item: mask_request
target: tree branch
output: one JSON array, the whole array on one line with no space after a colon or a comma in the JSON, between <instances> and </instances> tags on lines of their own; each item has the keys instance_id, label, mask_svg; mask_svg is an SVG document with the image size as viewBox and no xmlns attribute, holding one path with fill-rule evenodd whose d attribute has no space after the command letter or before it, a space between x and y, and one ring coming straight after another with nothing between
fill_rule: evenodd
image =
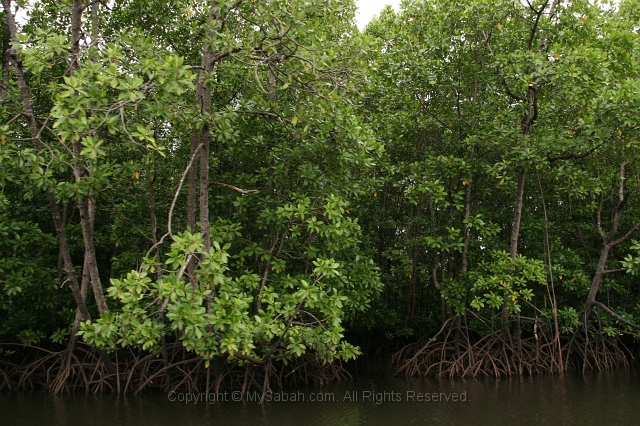
<instances>
[{"instance_id":1,"label":"tree branch","mask_svg":"<svg viewBox=\"0 0 640 426\"><path fill-rule=\"evenodd\" d=\"M635 226L628 231L625 235L617 240L613 241L611 244L612 248L628 240L636 231L640 230L640 222L637 222Z\"/></svg>"},{"instance_id":2,"label":"tree branch","mask_svg":"<svg viewBox=\"0 0 640 426\"><path fill-rule=\"evenodd\" d=\"M598 307L607 313L612 317L621 323L638 330L640 330L640 326L637 325L625 319L613 311L605 305L602 303L594 300L593 305Z\"/></svg>"},{"instance_id":3,"label":"tree branch","mask_svg":"<svg viewBox=\"0 0 640 426\"><path fill-rule=\"evenodd\" d=\"M231 189L236 191L244 195L259 192L258 190L244 190L235 186L228 184L217 182L209 182L212 184Z\"/></svg>"},{"instance_id":4,"label":"tree branch","mask_svg":"<svg viewBox=\"0 0 640 426\"><path fill-rule=\"evenodd\" d=\"M254 364L259 365L264 365L265 363L265 361L264 360L260 360L250 356L246 355L238 354L234 354L233 356L239 359L248 361Z\"/></svg>"},{"instance_id":5,"label":"tree branch","mask_svg":"<svg viewBox=\"0 0 640 426\"><path fill-rule=\"evenodd\" d=\"M552 157L548 155L547 158L549 162L553 162L558 160L573 159L580 159L584 158L588 156L596 150L600 146L595 146L587 151L587 152L579 154L577 153L567 153L561 154L557 156Z\"/></svg>"},{"instance_id":6,"label":"tree branch","mask_svg":"<svg viewBox=\"0 0 640 426\"><path fill-rule=\"evenodd\" d=\"M530 32L530 36L527 47L529 51L531 50L540 19L549 1L548 0L541 6L540 10L536 10L528 0L527 2L531 10L536 14L536 18L533 26Z\"/></svg>"},{"instance_id":7,"label":"tree branch","mask_svg":"<svg viewBox=\"0 0 640 426\"><path fill-rule=\"evenodd\" d=\"M168 229L167 233L163 235L159 241L150 248L145 257L149 257L153 250L161 244L162 244L165 238L170 235L173 240L173 236L171 228L173 212L179 195L181 191L184 181L187 175L193 164L198 152L202 148L202 144L199 144L193 153L189 162L185 170L182 175L177 188L172 202L169 210L168 219Z\"/></svg>"},{"instance_id":8,"label":"tree branch","mask_svg":"<svg viewBox=\"0 0 640 426\"><path fill-rule=\"evenodd\" d=\"M628 270L628 268L617 268L619 269L607 270L606 270L602 273L603 275L608 274L616 273L620 272L624 272Z\"/></svg>"}]
</instances>

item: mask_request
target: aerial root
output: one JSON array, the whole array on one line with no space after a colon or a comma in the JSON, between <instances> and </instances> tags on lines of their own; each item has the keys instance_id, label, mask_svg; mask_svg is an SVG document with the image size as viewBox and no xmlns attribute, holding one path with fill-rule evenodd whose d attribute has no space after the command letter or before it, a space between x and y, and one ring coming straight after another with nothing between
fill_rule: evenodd
<instances>
[{"instance_id":1,"label":"aerial root","mask_svg":"<svg viewBox=\"0 0 640 426\"><path fill-rule=\"evenodd\" d=\"M519 339L519 346L511 335L506 337L498 331L483 335L461 324L453 317L447 320L436 335L428 340L407 345L392 355L391 362L394 373L409 376L467 377L491 376L496 377L548 374L561 374L569 370L593 370L604 371L622 367L628 367L634 358L630 350L620 342L611 339L594 329L589 330L593 337L586 341L583 333L576 332L573 336L557 336L553 330L538 326L536 335Z\"/></svg>"},{"instance_id":2,"label":"aerial root","mask_svg":"<svg viewBox=\"0 0 640 426\"><path fill-rule=\"evenodd\" d=\"M323 385L333 381L350 379L351 375L339 361L324 364L312 354L307 354L286 363L274 362L263 365L237 365L215 360L206 366L202 358L186 352L180 343L166 346L167 359L162 358L162 351L145 354L136 353L130 350L122 350L107 359L112 363L111 373L105 364L104 356L96 348L77 342L72 350L68 348L56 352L21 344L2 344L16 350L9 360L22 360L17 363L0 358L0 391L41 389L55 394L78 391L97 393L108 392L137 394L145 390L197 392L216 392L226 389L232 389L269 391L271 386L280 387L288 385L313 383Z\"/></svg>"}]
</instances>

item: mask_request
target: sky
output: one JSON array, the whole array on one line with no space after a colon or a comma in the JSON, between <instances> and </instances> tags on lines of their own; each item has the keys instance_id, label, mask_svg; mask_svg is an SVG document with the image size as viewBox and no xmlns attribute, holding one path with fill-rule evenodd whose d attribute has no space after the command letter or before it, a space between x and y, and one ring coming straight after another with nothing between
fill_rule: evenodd
<instances>
[{"instance_id":1,"label":"sky","mask_svg":"<svg viewBox=\"0 0 640 426\"><path fill-rule=\"evenodd\" d=\"M401 0L355 0L359 10L356 13L356 19L358 26L360 29L364 28L369 21L383 9L385 5L389 4L398 12Z\"/></svg>"}]
</instances>

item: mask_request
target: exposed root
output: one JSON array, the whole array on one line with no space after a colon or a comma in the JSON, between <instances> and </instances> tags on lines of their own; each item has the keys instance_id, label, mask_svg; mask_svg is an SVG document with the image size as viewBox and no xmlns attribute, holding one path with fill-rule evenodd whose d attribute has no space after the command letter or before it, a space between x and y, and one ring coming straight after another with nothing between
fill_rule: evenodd
<instances>
[{"instance_id":1,"label":"exposed root","mask_svg":"<svg viewBox=\"0 0 640 426\"><path fill-rule=\"evenodd\" d=\"M393 355L391 362L395 373L409 376L468 377L489 376L498 377L518 375L561 374L570 369L597 370L609 370L621 367L628 367L634 358L631 351L621 343L613 340L593 329L588 333L592 336L588 341L582 332L568 337L555 335L552 328L536 322L534 335L525 338L515 339L508 336L507 341L499 331L483 335L457 321L453 316L447 320L437 334L429 340L408 345Z\"/></svg>"},{"instance_id":2,"label":"exposed root","mask_svg":"<svg viewBox=\"0 0 640 426\"><path fill-rule=\"evenodd\" d=\"M145 390L200 392L215 392L226 389L258 390L265 391L286 385L315 383L323 385L333 381L351 379L350 375L340 362L322 365L313 354L307 354L288 363L276 362L263 365L248 365L228 364L221 361L211 363L207 368L200 357L187 353L180 344L167 345L167 360L161 356L162 351L142 355L129 350L122 350L108 357L106 361L112 364L110 369L105 363L105 357L95 348L78 342L72 350L68 348L57 352L20 344L1 344L16 351L9 359L0 359L0 391L40 389L54 393L81 391L95 393L108 392L137 394ZM18 364L9 360L22 360Z\"/></svg>"}]
</instances>

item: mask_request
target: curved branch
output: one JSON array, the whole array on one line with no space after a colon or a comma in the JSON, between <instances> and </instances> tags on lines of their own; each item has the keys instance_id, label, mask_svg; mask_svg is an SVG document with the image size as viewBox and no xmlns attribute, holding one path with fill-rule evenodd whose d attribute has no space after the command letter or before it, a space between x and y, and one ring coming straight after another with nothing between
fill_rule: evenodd
<instances>
[{"instance_id":1,"label":"curved branch","mask_svg":"<svg viewBox=\"0 0 640 426\"><path fill-rule=\"evenodd\" d=\"M157 247L162 244L165 238L169 235L173 240L173 236L171 228L173 211L174 211L177 200L182 188L185 179L189 171L193 165L196 155L202 147L204 145L199 144L194 151L189 162L187 167L183 173L180 180L170 207L168 217L168 231L163 235L159 241L150 248L145 257L149 257L152 251Z\"/></svg>"},{"instance_id":2,"label":"curved branch","mask_svg":"<svg viewBox=\"0 0 640 426\"><path fill-rule=\"evenodd\" d=\"M640 230L640 222L638 222L634 227L629 230L626 234L617 240L613 241L611 244L612 248L626 241L633 236L633 235L636 231Z\"/></svg>"},{"instance_id":3,"label":"curved branch","mask_svg":"<svg viewBox=\"0 0 640 426\"><path fill-rule=\"evenodd\" d=\"M597 301L593 301L593 305L598 307L607 313L612 317L621 323L638 330L640 330L640 326L637 325L625 319L613 311L605 305L602 303Z\"/></svg>"}]
</instances>

